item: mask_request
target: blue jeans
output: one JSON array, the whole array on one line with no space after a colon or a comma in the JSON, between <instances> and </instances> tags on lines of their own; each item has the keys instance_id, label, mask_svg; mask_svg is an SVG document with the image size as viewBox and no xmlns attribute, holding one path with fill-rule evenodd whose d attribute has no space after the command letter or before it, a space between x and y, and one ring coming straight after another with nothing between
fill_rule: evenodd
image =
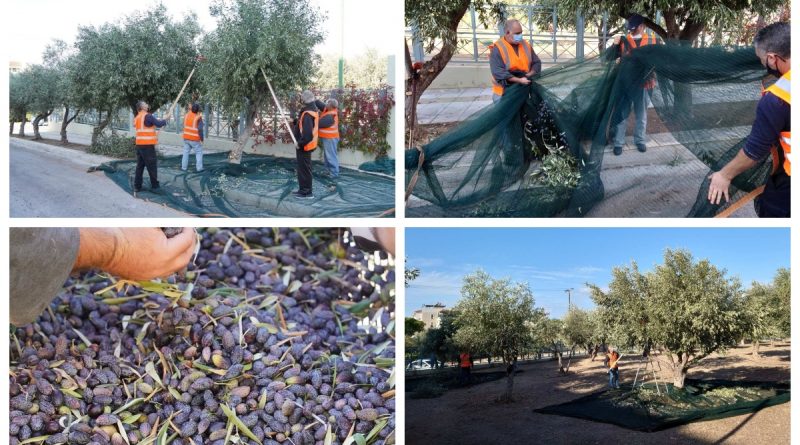
<instances>
[{"instance_id":1,"label":"blue jeans","mask_svg":"<svg viewBox=\"0 0 800 445\"><path fill-rule=\"evenodd\" d=\"M647 103L649 92L644 88L631 91L629 96L622 99L620 106L620 115L622 119L616 127L616 132L614 142L614 146L624 146L627 127L627 119L629 115L632 103L636 120L634 134L634 144L645 144L645 138L647 118Z\"/></svg>"},{"instance_id":2,"label":"blue jeans","mask_svg":"<svg viewBox=\"0 0 800 445\"><path fill-rule=\"evenodd\" d=\"M190 151L193 149L195 153L196 161L196 171L203 171L202 152L202 145L201 141L192 141L184 139L184 143L183 154L181 165L182 170L186 171L188 167Z\"/></svg>"},{"instance_id":3,"label":"blue jeans","mask_svg":"<svg viewBox=\"0 0 800 445\"><path fill-rule=\"evenodd\" d=\"M619 370L617 369L609 369L609 386L612 388L619 388Z\"/></svg>"},{"instance_id":4,"label":"blue jeans","mask_svg":"<svg viewBox=\"0 0 800 445\"><path fill-rule=\"evenodd\" d=\"M339 138L320 138L323 148L324 158L324 162L331 174L331 176L335 178L339 176L339 165L337 153L339 141Z\"/></svg>"}]
</instances>

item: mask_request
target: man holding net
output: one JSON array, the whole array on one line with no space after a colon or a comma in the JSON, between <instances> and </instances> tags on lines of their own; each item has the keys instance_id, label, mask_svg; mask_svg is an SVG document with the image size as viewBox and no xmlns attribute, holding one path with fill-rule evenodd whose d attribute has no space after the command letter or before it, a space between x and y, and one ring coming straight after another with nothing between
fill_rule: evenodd
<instances>
[{"instance_id":1,"label":"man holding net","mask_svg":"<svg viewBox=\"0 0 800 445\"><path fill-rule=\"evenodd\" d=\"M530 77L541 71L542 62L535 53L530 43L524 40L522 26L518 20L513 19L507 21L504 27L505 35L489 47L490 51L490 66L493 88L493 102L498 102L503 95L505 87L514 84L530 85Z\"/></svg>"},{"instance_id":2,"label":"man holding net","mask_svg":"<svg viewBox=\"0 0 800 445\"><path fill-rule=\"evenodd\" d=\"M646 144L647 104L649 95L655 87L655 76L646 79L642 86L634 85L628 92L629 96L625 97L620 105L621 120L616 127L613 152L617 156L622 154L627 128L627 120L632 104L635 117L634 142L638 151L646 152ZM613 42L617 45L618 57L621 58L630 55L632 51L647 45L657 44L656 37L645 33L644 18L638 14L632 14L627 21L628 33L624 39L617 36Z\"/></svg>"},{"instance_id":3,"label":"man holding net","mask_svg":"<svg viewBox=\"0 0 800 445\"><path fill-rule=\"evenodd\" d=\"M772 172L767 180L762 193L755 201L756 211L759 217L790 217L790 155L791 151L790 130L791 75L790 54L790 23L775 23L760 30L754 40L755 53L769 73L779 79L765 91L757 106L756 117L745 145L730 162L721 169L710 176L708 198L711 204L719 204L723 197L729 202L729 187L732 179L772 155L773 165Z\"/></svg>"}]
</instances>

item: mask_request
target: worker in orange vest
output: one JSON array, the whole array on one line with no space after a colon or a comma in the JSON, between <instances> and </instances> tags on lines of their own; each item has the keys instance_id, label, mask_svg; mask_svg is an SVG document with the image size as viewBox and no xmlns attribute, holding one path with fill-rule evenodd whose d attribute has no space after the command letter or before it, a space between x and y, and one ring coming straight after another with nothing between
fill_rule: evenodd
<instances>
[{"instance_id":1,"label":"worker in orange vest","mask_svg":"<svg viewBox=\"0 0 800 445\"><path fill-rule=\"evenodd\" d=\"M609 385L611 388L618 389L619 387L619 370L618 361L620 360L621 356L614 347L609 347L608 352L606 356L606 360L608 368L609 378Z\"/></svg>"},{"instance_id":2,"label":"worker in orange vest","mask_svg":"<svg viewBox=\"0 0 800 445\"><path fill-rule=\"evenodd\" d=\"M316 101L315 95L310 91L306 90L301 93L301 100L305 106L301 109L298 119L295 122L295 132L298 145L296 148L297 162L298 190L293 193L295 197L303 199L309 199L313 198L312 180L312 164L311 153L318 147L320 113L315 103Z\"/></svg>"},{"instance_id":3,"label":"worker in orange vest","mask_svg":"<svg viewBox=\"0 0 800 445\"><path fill-rule=\"evenodd\" d=\"M471 378L471 374L472 360L470 354L467 352L462 352L459 356L460 365L461 373L461 378L462 382L469 382Z\"/></svg>"},{"instance_id":4,"label":"worker in orange vest","mask_svg":"<svg viewBox=\"0 0 800 445\"><path fill-rule=\"evenodd\" d=\"M766 93L759 100L756 111L756 117L744 147L721 170L710 175L708 198L711 204L719 204L724 196L726 203L729 199L729 187L733 178L753 167L771 155L773 166L771 174L767 179L762 193L755 201L756 211L759 217L790 217L791 133L791 119L790 105L791 101L790 24L782 22L769 25L758 32L754 41L755 52L769 74L777 78L776 82L766 89Z\"/></svg>"},{"instance_id":5,"label":"worker in orange vest","mask_svg":"<svg viewBox=\"0 0 800 445\"><path fill-rule=\"evenodd\" d=\"M325 165L331 177L335 179L339 177L339 165L337 152L340 139L339 126L339 118L338 101L330 97L325 104L317 100L317 107L323 111L320 116L319 133L319 138L322 145Z\"/></svg>"},{"instance_id":6,"label":"worker in orange vest","mask_svg":"<svg viewBox=\"0 0 800 445\"><path fill-rule=\"evenodd\" d=\"M158 141L158 136L157 129L166 125L170 118L169 116L163 120L157 119L149 111L149 105L144 101L138 101L137 106L138 115L134 118L135 139L137 163L136 167L134 181L134 193L140 192L143 184L143 173L145 168L147 169L151 185L151 191L158 193L160 185L157 179L157 155L155 147Z\"/></svg>"},{"instance_id":7,"label":"worker in orange vest","mask_svg":"<svg viewBox=\"0 0 800 445\"><path fill-rule=\"evenodd\" d=\"M505 35L490 46L490 67L492 79L493 102L498 102L503 95L505 88L513 84L529 85L531 82L530 78L535 74L541 71L542 62L535 53L531 44L523 38L523 30L519 20L507 20L504 26Z\"/></svg>"},{"instance_id":8,"label":"worker in orange vest","mask_svg":"<svg viewBox=\"0 0 800 445\"><path fill-rule=\"evenodd\" d=\"M192 103L184 119L183 136L184 145L181 166L182 171L188 171L189 156L191 151L194 150L196 159L196 171L199 172L203 171L203 158L202 145L204 141L204 124L200 110L200 106L196 103Z\"/></svg>"},{"instance_id":9,"label":"worker in orange vest","mask_svg":"<svg viewBox=\"0 0 800 445\"><path fill-rule=\"evenodd\" d=\"M643 85L633 85L628 88L625 96L619 105L619 113L616 118L620 119L616 126L613 151L615 155L621 155L625 144L625 138L627 127L627 121L632 103L635 117L634 143L638 151L646 153L646 143L647 105L649 96L655 87L655 77L651 74L649 78L645 79ZM617 36L614 40L618 57L617 61L629 55L635 50L644 46L658 43L656 37L645 32L644 18L638 14L632 14L627 21L628 33L624 39Z\"/></svg>"}]
</instances>

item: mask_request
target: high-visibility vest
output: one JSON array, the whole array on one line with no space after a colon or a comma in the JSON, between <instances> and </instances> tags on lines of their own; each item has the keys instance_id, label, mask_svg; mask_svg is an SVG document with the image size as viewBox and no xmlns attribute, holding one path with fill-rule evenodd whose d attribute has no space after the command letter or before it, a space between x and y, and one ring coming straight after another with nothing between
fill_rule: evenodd
<instances>
[{"instance_id":1,"label":"high-visibility vest","mask_svg":"<svg viewBox=\"0 0 800 445\"><path fill-rule=\"evenodd\" d=\"M460 354L460 367L464 368L465 367L470 367L472 366L471 359L470 355L467 353L464 353Z\"/></svg>"},{"instance_id":2,"label":"high-visibility vest","mask_svg":"<svg viewBox=\"0 0 800 445\"><path fill-rule=\"evenodd\" d=\"M634 49L639 48L643 46L657 44L656 38L652 37L648 34L644 33L638 45L632 35L629 33L625 36L628 43L628 46L622 45L622 55L625 56L630 54ZM656 81L655 77L652 77L644 82L644 89L650 90L654 89Z\"/></svg>"},{"instance_id":3,"label":"high-visibility vest","mask_svg":"<svg viewBox=\"0 0 800 445\"><path fill-rule=\"evenodd\" d=\"M617 369L618 367L618 362L620 358L619 354L617 352L613 352L609 354L608 355L608 365L610 369Z\"/></svg>"},{"instance_id":4,"label":"high-visibility vest","mask_svg":"<svg viewBox=\"0 0 800 445\"><path fill-rule=\"evenodd\" d=\"M155 126L149 127L145 127L144 123L145 117L148 113L142 109L134 119L135 135L135 145L153 145L157 144L158 138L157 132Z\"/></svg>"},{"instance_id":5,"label":"high-visibility vest","mask_svg":"<svg viewBox=\"0 0 800 445\"><path fill-rule=\"evenodd\" d=\"M498 50L505 65L508 70L528 72L530 68L530 63L532 59L533 50L528 42L524 40L520 43L522 50L517 54L514 49L513 45L507 42L505 38L501 38L496 42L489 46L491 55L491 50L495 48ZM498 80L492 77L492 82L493 86L492 90L494 95L502 96L504 92L504 87Z\"/></svg>"},{"instance_id":6,"label":"high-visibility vest","mask_svg":"<svg viewBox=\"0 0 800 445\"><path fill-rule=\"evenodd\" d=\"M331 127L323 128L319 128L319 138L328 139L336 139L340 138L339 131L338 109L326 110L321 114L320 119L321 119L329 115L333 116L334 123Z\"/></svg>"},{"instance_id":7,"label":"high-visibility vest","mask_svg":"<svg viewBox=\"0 0 800 445\"><path fill-rule=\"evenodd\" d=\"M189 111L186 115L184 120L183 139L193 141L199 141L201 140L198 128L198 125L202 115Z\"/></svg>"},{"instance_id":8,"label":"high-visibility vest","mask_svg":"<svg viewBox=\"0 0 800 445\"><path fill-rule=\"evenodd\" d=\"M766 92L774 95L790 106L791 104L791 71L788 71L772 85L766 89ZM791 164L790 160L791 154L791 131L785 131L780 133L779 142L783 153L783 168L787 175L791 176ZM773 170L776 170L780 162L780 154L776 148L773 148Z\"/></svg>"},{"instance_id":9,"label":"high-visibility vest","mask_svg":"<svg viewBox=\"0 0 800 445\"><path fill-rule=\"evenodd\" d=\"M312 151L317 148L318 143L319 129L319 111L303 111L300 116L299 123L299 129L302 136L303 130L303 123L305 115L307 114L311 115L314 119L313 136L312 140L303 147L303 151Z\"/></svg>"}]
</instances>

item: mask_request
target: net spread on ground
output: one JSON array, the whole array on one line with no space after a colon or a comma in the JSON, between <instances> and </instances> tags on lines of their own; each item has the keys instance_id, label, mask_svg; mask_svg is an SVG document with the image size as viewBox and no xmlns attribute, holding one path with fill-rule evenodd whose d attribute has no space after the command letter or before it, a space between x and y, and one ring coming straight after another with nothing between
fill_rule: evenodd
<instances>
[{"instance_id":1,"label":"net spread on ground","mask_svg":"<svg viewBox=\"0 0 800 445\"><path fill-rule=\"evenodd\" d=\"M148 177L145 171L143 190L137 194L139 198L158 203L198 216L260 217L271 216L302 217L378 217L394 207L394 180L390 177L340 167L340 176L335 180L325 176L326 168L321 162L313 162L313 199L303 199L295 197L292 192L297 189L296 170L296 160L271 156L245 155L239 165L229 163L227 153L216 153L204 156L204 171L194 172L193 156L189 171L181 171L181 156L168 157L158 160L158 176L161 188L157 194L150 190ZM132 193L136 161L111 161L94 168L102 171L119 186Z\"/></svg>"},{"instance_id":2,"label":"net spread on ground","mask_svg":"<svg viewBox=\"0 0 800 445\"><path fill-rule=\"evenodd\" d=\"M641 217L674 216L711 217L765 182L773 166L770 157L734 179L731 186L731 202L715 206L706 200L709 174L720 169L743 147L754 120L765 72L752 48L694 48L673 44L643 46L615 64L611 50L597 58L556 66L535 76L530 86L515 85L508 88L500 101L483 109L443 135L421 147L425 161L419 166L420 150L412 149L405 152L406 184L410 184L419 172L407 210L408 216L461 217L637 216ZM647 127L647 152L637 152L632 140L635 117L631 106L632 97L639 97L648 90ZM628 125L626 150L619 156L611 155L615 126L626 118ZM643 86L654 77L657 85L650 91Z\"/></svg>"},{"instance_id":3,"label":"net spread on ground","mask_svg":"<svg viewBox=\"0 0 800 445\"><path fill-rule=\"evenodd\" d=\"M771 382L756 382L721 380L687 380L684 389L676 389L670 383L657 390L653 384L648 383L631 390L629 385L617 390L609 390L588 395L569 402L534 410L539 413L560 415L613 424L630 429L642 431L657 431L693 422L717 419L755 412L761 409L790 401L790 384Z\"/></svg>"}]
</instances>

